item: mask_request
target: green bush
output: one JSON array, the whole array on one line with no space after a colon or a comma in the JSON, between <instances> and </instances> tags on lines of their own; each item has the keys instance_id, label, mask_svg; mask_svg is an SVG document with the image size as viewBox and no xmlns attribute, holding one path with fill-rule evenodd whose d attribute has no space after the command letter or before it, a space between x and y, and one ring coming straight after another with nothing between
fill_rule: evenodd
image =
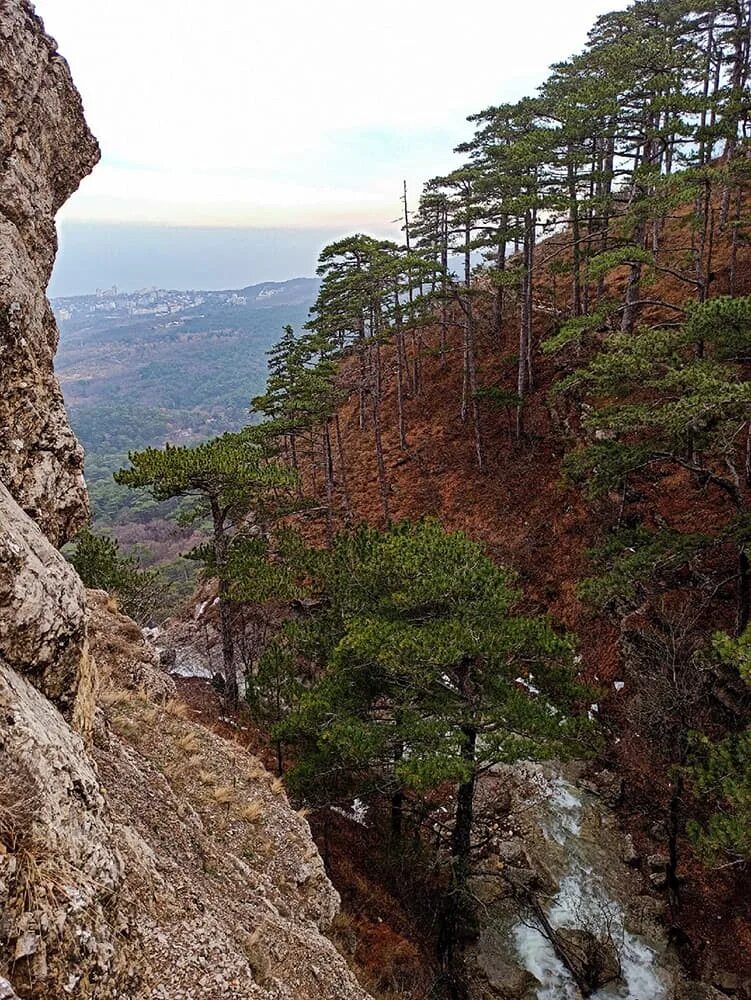
<instances>
[{"instance_id":1,"label":"green bush","mask_svg":"<svg viewBox=\"0 0 751 1000\"><path fill-rule=\"evenodd\" d=\"M122 554L117 541L107 536L95 534L86 528L78 536L69 558L85 585L90 588L106 590L117 597L122 610L139 624L144 625L154 618L163 606L169 585L159 570L142 570L137 559Z\"/></svg>"}]
</instances>

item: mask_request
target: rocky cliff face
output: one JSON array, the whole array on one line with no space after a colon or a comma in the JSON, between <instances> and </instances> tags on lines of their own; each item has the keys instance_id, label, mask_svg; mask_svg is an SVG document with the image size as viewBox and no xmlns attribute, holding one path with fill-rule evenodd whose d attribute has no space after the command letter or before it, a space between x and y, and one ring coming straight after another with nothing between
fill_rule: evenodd
<instances>
[{"instance_id":1,"label":"rocky cliff face","mask_svg":"<svg viewBox=\"0 0 751 1000\"><path fill-rule=\"evenodd\" d=\"M113 608L106 594L89 594L57 549L88 516L81 451L68 425L52 365L58 334L44 293L57 249L53 215L98 160L98 146L89 131L67 66L26 0L0 0L0 693L0 999L77 997L107 1000L214 998L368 1000L325 934L340 902L325 874L306 822L290 808L281 788L251 755L190 721L138 628Z\"/></svg>"},{"instance_id":2,"label":"rocky cliff face","mask_svg":"<svg viewBox=\"0 0 751 1000\"><path fill-rule=\"evenodd\" d=\"M63 541L86 519L87 502L82 470L82 452L68 425L60 390L53 372L53 359L57 344L57 330L45 293L57 249L54 215L99 159L99 149L86 124L78 95L68 68L28 3L17 0L0 0L0 371L3 375L0 402L0 478L17 501L56 545Z\"/></svg>"},{"instance_id":3,"label":"rocky cliff face","mask_svg":"<svg viewBox=\"0 0 751 1000\"><path fill-rule=\"evenodd\" d=\"M84 593L81 583L72 568L19 506L0 481L0 662L28 679L48 698L52 700L81 733L89 729L92 708L94 668L87 651Z\"/></svg>"}]
</instances>

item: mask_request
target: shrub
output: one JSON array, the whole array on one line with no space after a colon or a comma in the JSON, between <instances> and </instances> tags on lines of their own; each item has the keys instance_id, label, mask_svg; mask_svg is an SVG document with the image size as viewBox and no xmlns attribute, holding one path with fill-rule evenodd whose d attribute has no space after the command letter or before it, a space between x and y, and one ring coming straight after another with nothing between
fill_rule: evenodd
<instances>
[{"instance_id":1,"label":"shrub","mask_svg":"<svg viewBox=\"0 0 751 1000\"><path fill-rule=\"evenodd\" d=\"M116 540L103 535L97 535L86 528L78 535L73 549L69 556L70 561L87 587L105 590L115 595L123 612L129 615L140 625L148 623L163 606L168 585L159 570L143 570L136 558L123 555Z\"/></svg>"}]
</instances>

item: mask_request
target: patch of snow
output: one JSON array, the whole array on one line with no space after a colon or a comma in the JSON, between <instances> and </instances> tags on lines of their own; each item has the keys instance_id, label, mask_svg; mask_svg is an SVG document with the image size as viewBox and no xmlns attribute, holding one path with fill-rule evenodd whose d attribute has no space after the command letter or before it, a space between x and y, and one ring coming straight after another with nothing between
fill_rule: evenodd
<instances>
[{"instance_id":1,"label":"patch of snow","mask_svg":"<svg viewBox=\"0 0 751 1000\"><path fill-rule=\"evenodd\" d=\"M531 683L532 675L530 675L530 679L522 678L524 677L519 676L515 678L515 682L522 686L531 693L536 695L541 693L539 689Z\"/></svg>"},{"instance_id":2,"label":"patch of snow","mask_svg":"<svg viewBox=\"0 0 751 1000\"><path fill-rule=\"evenodd\" d=\"M367 827L366 819L368 811L368 807L360 798L355 798L348 809L335 806L332 810L347 819L354 822L363 827Z\"/></svg>"},{"instance_id":3,"label":"patch of snow","mask_svg":"<svg viewBox=\"0 0 751 1000\"><path fill-rule=\"evenodd\" d=\"M183 651L177 651L175 663L170 668L169 673L180 677L189 678L193 677L207 680L211 680L213 676L213 671L197 658L191 656Z\"/></svg>"},{"instance_id":4,"label":"patch of snow","mask_svg":"<svg viewBox=\"0 0 751 1000\"><path fill-rule=\"evenodd\" d=\"M240 725L237 721L229 717L219 716L218 722L219 721L231 726L236 729L240 731L247 731L248 727Z\"/></svg>"}]
</instances>

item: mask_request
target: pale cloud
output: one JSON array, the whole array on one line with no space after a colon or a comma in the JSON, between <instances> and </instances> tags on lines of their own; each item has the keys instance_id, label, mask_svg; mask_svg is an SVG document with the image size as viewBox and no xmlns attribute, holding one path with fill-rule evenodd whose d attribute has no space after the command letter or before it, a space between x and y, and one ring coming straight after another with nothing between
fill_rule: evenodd
<instances>
[{"instance_id":1,"label":"pale cloud","mask_svg":"<svg viewBox=\"0 0 751 1000\"><path fill-rule=\"evenodd\" d=\"M151 222L163 224L240 226L348 224L357 228L388 223L398 209L401 180L405 176L416 194L421 181L452 166L451 146L467 137L466 115L492 103L514 99L531 90L543 78L547 66L579 49L595 16L613 5L602 0L539 0L532 4L477 0L470 5L440 0L385 0L369 5L334 0L214 0L209 11L204 0L38 0L36 7L71 64L92 127L103 148L103 163L62 211L68 220Z\"/></svg>"}]
</instances>

